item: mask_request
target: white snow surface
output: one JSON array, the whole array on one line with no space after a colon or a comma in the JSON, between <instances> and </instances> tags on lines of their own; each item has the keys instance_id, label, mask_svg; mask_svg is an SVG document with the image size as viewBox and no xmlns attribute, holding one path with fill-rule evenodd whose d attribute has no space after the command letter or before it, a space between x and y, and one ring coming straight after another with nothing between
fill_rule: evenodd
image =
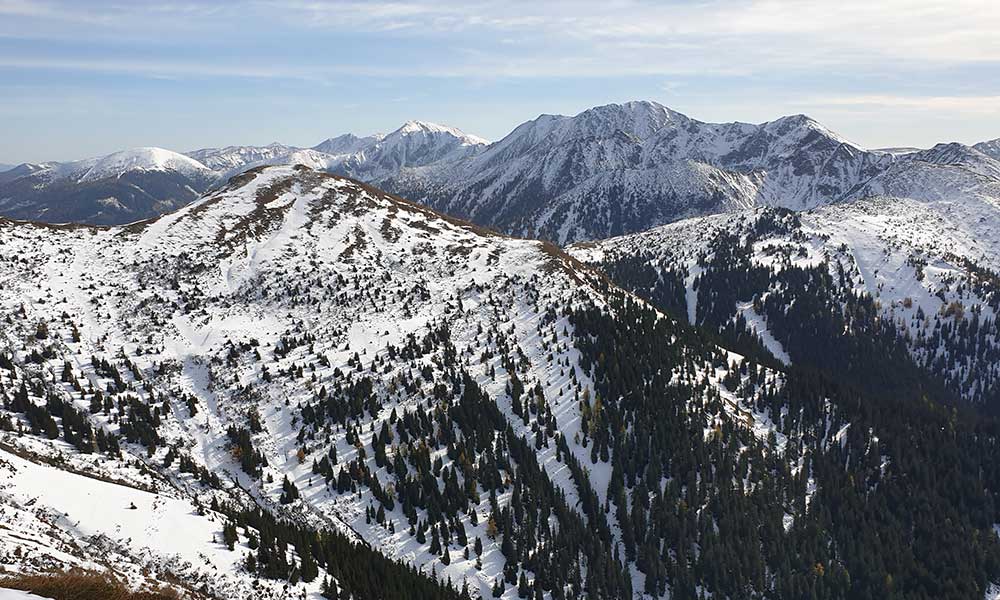
<instances>
[{"instance_id":1,"label":"white snow surface","mask_svg":"<svg viewBox=\"0 0 1000 600\"><path fill-rule=\"evenodd\" d=\"M2 588L0 588L0 600L44 600L44 598L24 591Z\"/></svg>"},{"instance_id":2,"label":"white snow surface","mask_svg":"<svg viewBox=\"0 0 1000 600\"><path fill-rule=\"evenodd\" d=\"M249 591L249 583L241 572L243 553L228 550L221 542L222 517L214 514L200 515L190 499L175 498L163 493L152 493L124 485L116 484L31 462L4 451L0 451L0 469L3 473L0 498L4 503L3 515L9 518L7 504L30 507L41 523L80 542L78 548L97 565L124 546L135 562L133 567L154 569L158 574L173 573L194 580L212 581L216 589ZM0 532L0 550L7 550L22 537L12 533L8 536ZM123 561L118 563L136 584L144 579ZM1 521L8 528L32 522L15 518ZM28 536L37 540L40 533L29 530ZM47 552L45 545L39 545L35 552Z\"/></svg>"},{"instance_id":3,"label":"white snow surface","mask_svg":"<svg viewBox=\"0 0 1000 600\"><path fill-rule=\"evenodd\" d=\"M132 171L175 171L191 178L207 176L211 174L210 168L187 156L161 148L149 147L132 149L114 153L97 160L78 180L82 182L98 180L113 177L119 177L123 174Z\"/></svg>"},{"instance_id":4,"label":"white snow surface","mask_svg":"<svg viewBox=\"0 0 1000 600\"><path fill-rule=\"evenodd\" d=\"M385 512L396 532L365 518L371 495L341 494L312 472L311 463L334 446L341 465L361 456L340 430L300 445L300 405L314 401L317 388L335 384L336 372L369 371L382 408L355 421L363 448L393 413L405 414L436 403L430 383L404 394L396 384L404 371L439 370L437 353L408 362L387 360L389 343L397 349L446 322L459 361L492 399L518 435L531 439L532 431L513 411L500 342L516 344L517 372L526 389L540 388L562 435L573 441L581 431L581 410L575 394L595 387L580 362L572 325L557 307L585 302L605 307L599 276L542 242L510 238L468 225L347 180L300 167L274 166L247 173L190 205L151 222L106 229L48 227L0 220L0 257L19 257L0 270L0 306L7 314L24 309L24 318L0 333L0 350L12 350L21 363L37 322L47 322L59 356L40 365L23 365L12 375L0 369L5 386L36 377L53 383L53 391L87 411L87 399L58 378L67 361L76 379L102 389L110 382L90 364L93 355L121 364L123 354L143 377L141 382L123 367L128 392L150 402L147 385L167 399L160 436L224 480L223 490L207 490L190 475L162 467L166 446L149 456L142 446L125 444L123 462L78 454L63 442L9 434L0 441L84 472L122 483L108 483L10 457L11 468L28 475L4 491L7 502L0 523L32 533L50 565L89 565L97 558L80 549L97 534L105 537L118 565L137 579L144 569L168 569L186 582L201 583L213 572L220 588L237 597L253 579L235 565L245 551L230 552L212 541L223 525L213 514L191 514L194 499L261 503L282 515L366 541L388 555L487 596L505 562L498 543L485 535L489 496L481 489L477 524L460 514L469 537L484 541L481 570L453 544L448 566L410 535L400 507ZM250 478L233 458L226 428L245 425L250 409L258 412L262 431L253 434L254 447L268 459L262 480ZM578 491L565 463L556 459L555 444L547 441L537 453L538 463L575 506ZM776 428L769 416L755 413L727 392L726 415L764 439ZM590 460L590 449L571 441L569 450L589 472L594 492L605 501L611 465ZM285 507L277 501L285 475L297 486L302 498ZM81 490L76 498L50 498L41 492L52 481ZM308 333L316 340L277 354L282 339ZM363 462L384 485L392 476L368 452ZM106 414L91 414L94 424L115 433L119 425ZM432 454L448 468L454 463L441 448ZM711 369L706 383L717 385L724 372ZM99 515L88 510L88 497L107 510ZM186 396L192 397L199 410L189 415ZM510 502L510 491L497 495L501 505ZM55 528L46 514L63 515ZM504 598L515 598L517 589L508 586ZM295 454L304 446L307 454L301 464ZM39 568L16 560L17 569ZM176 519L177 531L164 531ZM289 377L299 367L304 377Z\"/></svg>"}]
</instances>

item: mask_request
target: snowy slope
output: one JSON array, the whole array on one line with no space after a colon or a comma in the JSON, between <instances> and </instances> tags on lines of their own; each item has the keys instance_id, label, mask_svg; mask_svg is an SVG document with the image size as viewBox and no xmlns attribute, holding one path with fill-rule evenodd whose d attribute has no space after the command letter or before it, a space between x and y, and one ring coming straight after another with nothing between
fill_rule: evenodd
<instances>
[{"instance_id":1,"label":"snowy slope","mask_svg":"<svg viewBox=\"0 0 1000 600\"><path fill-rule=\"evenodd\" d=\"M0 487L0 504L4 512L4 527L0 534L0 555L8 557L19 549L27 556L29 568L74 566L90 570L100 570L109 563L135 587L155 581L182 580L191 588L203 586L215 593L233 596L254 593L257 586L242 570L242 553L228 550L221 541L224 516L198 509L189 498L178 497L171 489L161 489L155 493L134 487L109 482L26 460L0 449L0 470L4 473ZM268 593L277 593L282 586L264 583Z\"/></svg>"},{"instance_id":2,"label":"snowy slope","mask_svg":"<svg viewBox=\"0 0 1000 600\"><path fill-rule=\"evenodd\" d=\"M94 561L94 555L71 547L103 533L127 565L166 565L184 582L194 584L213 571L219 589L238 590L252 577L238 566L244 551L229 551L211 540L221 521L189 513L192 502L252 502L309 526L331 528L377 547L379 551L487 597L505 568L502 540L488 535L494 493L500 507L510 507L513 488L497 472L493 491L487 461L468 508L447 521L464 532L468 543L445 542L446 559L407 529L408 518L399 502L387 504L384 523L371 518L380 490L403 483L377 455L376 436L404 416L444 415L463 402L444 385L458 368L485 392L489 404L476 417L487 424L494 412L513 437L534 445L530 458L517 458L518 471L537 463L559 507L555 531L585 526L579 502L584 495L606 500L611 473L605 459L591 458L578 398L594 386L581 361L566 306L582 306L606 312L604 281L549 245L496 235L348 180L297 167L271 167L252 170L191 205L158 219L118 229L56 228L0 221L2 256L18 256L0 275L0 304L7 315L26 308L16 325L0 331L0 349L16 363L12 374L0 369L0 381L11 391L31 381L30 400L42 403L42 388L87 412L95 387L117 401L130 395L155 408L159 421L153 450L128 440L127 419L98 409L87 418L122 440L124 459L97 461L63 443L39 436L0 433L3 443L57 457L67 466L163 490L163 499L116 484L100 483L3 455L20 475L3 493L12 510L5 525L34 532L53 559L67 563ZM749 430L764 444L774 422L720 386L728 361L692 353L692 361L706 361L695 377L728 400L713 420ZM450 472L466 472L459 457L436 437L406 442L399 420L388 453L401 459L428 448L443 490ZM325 394L336 400L364 382L371 394L342 424L311 421ZM257 475L242 468L226 429L249 427L253 450L265 459ZM69 520L54 531L25 509L33 499ZM178 468L174 452L221 479L209 486ZM515 379L533 394L531 413L512 398ZM44 487L57 484L80 490L73 498L46 497ZM92 357L107 358L124 375L120 387ZM325 478L313 464L336 456L334 479ZM299 499L282 503L284 476L297 488ZM582 551L568 541L546 550L554 554ZM584 481L567 466L568 456L586 466ZM423 524L434 510L419 504L414 514ZM484 544L482 554L465 554L476 537ZM617 539L619 526L590 524ZM54 353L33 363L32 348ZM48 338L37 338L37 324L48 323ZM516 586L506 586L503 598L517 597ZM133 502L138 511L118 514ZM633 570L638 590L643 575ZM11 414L24 427L24 415Z\"/></svg>"},{"instance_id":3,"label":"snowy slope","mask_svg":"<svg viewBox=\"0 0 1000 600\"><path fill-rule=\"evenodd\" d=\"M955 157L937 147L933 158L926 155L898 162L857 193L857 199L795 214L760 209L686 220L638 234L572 246L569 251L580 260L609 268L632 261L650 266L662 277L676 277L686 291L676 308L690 320L710 318L698 308L699 298L705 298L706 264L713 264L722 240L731 239L748 247L748 264L779 272L788 267L827 269L838 286L821 292L822 299L837 304L841 292L871 298L886 323L893 323L919 366L947 383L961 399L995 410L998 400L994 391L998 370L991 354L1000 346L1000 331L994 331L1000 305L1000 236L995 225L1000 219L1000 182L980 173L994 167L981 161L951 162ZM774 290L805 296L816 294L815 288L792 289L794 284L778 282L751 287L729 307L722 307L733 319L742 314L747 329L760 336L764 346L784 362L796 361L770 332L765 319L755 312ZM786 342L803 345L807 332L793 330ZM651 291L658 282L631 281L632 285ZM978 348L969 359L959 358L971 348ZM725 287L725 280L713 280Z\"/></svg>"},{"instance_id":4,"label":"snowy slope","mask_svg":"<svg viewBox=\"0 0 1000 600\"><path fill-rule=\"evenodd\" d=\"M895 452L898 437L879 447L880 430L830 390L818 395L778 363L771 369L726 349L630 295L551 244L502 236L356 182L297 165L254 168L176 212L123 227L46 226L0 220L0 457L9 476L0 477L0 559L5 568L29 571L100 562L135 581L169 570L181 588L206 585L214 597L305 597L317 600L325 579L348 592L375 559L368 548L401 562L475 597L664 598L723 590L710 573L724 544L741 553L750 539L775 563L798 543L832 548L839 494L848 486L859 503L882 507L887 486L922 500ZM897 215L865 201L820 208L806 227L785 213L770 230L743 214L694 220L573 251L595 263L629 244L657 253L654 270L677 258L691 264L670 297L691 298L696 321L705 314L712 264L698 259L717 232L754 231L752 265L825 267L829 223L857 222L852 239L870 238L847 285L914 298L909 311L940 291L948 301L971 300L954 263L926 260L927 291L888 289L887 273L921 265L893 252L886 266L876 262L920 204L904 205ZM777 288L767 298L741 298L732 307L780 358L799 362L768 310ZM816 581L812 559L771 583L760 560L744 585L776 592L778 584ZM257 508L297 531L276 542L267 521L253 525ZM934 526L971 535L983 528L950 513ZM678 548L695 566L690 579L669 574ZM357 541L319 556L306 538ZM303 584L294 577L320 559L334 566ZM833 577L853 558L842 553L821 563ZM80 491L70 499L50 491L62 486ZM848 265L849 254L836 244L837 257ZM923 228L909 236L918 241L934 228ZM893 527L895 514L872 527ZM230 530L234 549L218 541ZM958 319L941 314L943 330Z\"/></svg>"},{"instance_id":5,"label":"snowy slope","mask_svg":"<svg viewBox=\"0 0 1000 600\"><path fill-rule=\"evenodd\" d=\"M0 600L36 600L43 599L39 596L17 590L6 589L0 588Z\"/></svg>"}]
</instances>

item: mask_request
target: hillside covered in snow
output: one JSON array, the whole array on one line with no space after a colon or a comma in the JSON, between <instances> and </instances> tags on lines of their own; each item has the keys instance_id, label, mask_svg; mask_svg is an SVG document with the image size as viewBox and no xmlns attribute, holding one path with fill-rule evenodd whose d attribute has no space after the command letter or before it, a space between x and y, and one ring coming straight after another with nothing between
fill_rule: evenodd
<instances>
[{"instance_id":1,"label":"hillside covered in snow","mask_svg":"<svg viewBox=\"0 0 1000 600\"><path fill-rule=\"evenodd\" d=\"M255 167L175 213L121 227L56 226L0 220L0 528L0 565L14 573L75 566L113 571L137 585L165 581L195 598L601 598L802 597L980 597L999 576L997 434L905 389L896 397L845 386L720 339L705 318L689 327L669 303L641 300L582 263L550 244L506 237L347 179L299 166ZM788 261L818 261L821 242L805 241ZM601 247L576 254L597 264L614 249ZM796 240L796 223L774 224Z\"/></svg>"},{"instance_id":2,"label":"hillside covered in snow","mask_svg":"<svg viewBox=\"0 0 1000 600\"><path fill-rule=\"evenodd\" d=\"M868 182L848 201L803 212L763 209L686 220L641 233L571 247L571 254L606 271L615 281L678 316L715 331L746 352L766 355L782 362L826 370L870 388L893 393L904 387L993 413L1000 411L1000 236L995 225L1000 221L1000 181L995 162L967 147L953 144L911 154Z\"/></svg>"}]
</instances>

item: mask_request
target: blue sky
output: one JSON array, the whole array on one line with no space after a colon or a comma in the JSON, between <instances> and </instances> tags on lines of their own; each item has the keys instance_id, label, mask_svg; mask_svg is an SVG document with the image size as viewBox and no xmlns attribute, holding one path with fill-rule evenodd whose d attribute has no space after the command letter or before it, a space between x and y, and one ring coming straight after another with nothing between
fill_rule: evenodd
<instances>
[{"instance_id":1,"label":"blue sky","mask_svg":"<svg viewBox=\"0 0 1000 600\"><path fill-rule=\"evenodd\" d=\"M855 142L870 147L901 145L927 146L939 141L975 142L1000 137L1000 13L992 0L756 0L647 2L643 1L357 2L306 0L237 2L0 0L0 162L78 159L135 146L156 145L180 151L215 145L281 143L310 146L338 133L388 131L413 118L448 124L490 139L499 139L518 124L542 113L574 114L593 105L637 99L653 99L700 120L762 122L785 114L806 113Z\"/></svg>"}]
</instances>

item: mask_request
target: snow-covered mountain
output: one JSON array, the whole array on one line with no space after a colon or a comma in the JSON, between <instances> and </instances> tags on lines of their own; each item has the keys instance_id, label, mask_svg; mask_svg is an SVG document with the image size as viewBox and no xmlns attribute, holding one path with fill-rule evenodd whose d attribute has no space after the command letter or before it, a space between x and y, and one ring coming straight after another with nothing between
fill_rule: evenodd
<instances>
[{"instance_id":1,"label":"snow-covered mountain","mask_svg":"<svg viewBox=\"0 0 1000 600\"><path fill-rule=\"evenodd\" d=\"M1000 138L980 143L974 145L973 148L984 154L989 156L996 160L1000 160Z\"/></svg>"},{"instance_id":2,"label":"snow-covered mountain","mask_svg":"<svg viewBox=\"0 0 1000 600\"><path fill-rule=\"evenodd\" d=\"M256 167L177 212L121 228L57 227L0 220L0 473L0 565L15 572L79 566L116 572L136 584L153 579L212 597L405 598L476 597L605 598L740 596L796 597L807 586L832 597L869 595L885 586L890 567L902 583L930 581L979 596L1000 574L990 557L1000 554L993 511L996 436L973 435L966 424L908 397L886 407L886 419L868 402L800 373L746 359L635 298L548 243L504 237L353 181L300 167ZM852 525L859 511L871 518L863 528ZM950 485L950 477L971 478L975 485ZM906 561L896 564L897 547L906 548ZM851 549L869 547L879 560Z\"/></svg>"},{"instance_id":3,"label":"snow-covered mountain","mask_svg":"<svg viewBox=\"0 0 1000 600\"><path fill-rule=\"evenodd\" d=\"M409 121L371 146L356 153L346 160L338 169L351 177L376 182L393 175L404 169L424 167L428 165L466 160L483 150L487 144L486 140L463 132L457 129L421 121Z\"/></svg>"},{"instance_id":4,"label":"snow-covered mountain","mask_svg":"<svg viewBox=\"0 0 1000 600\"><path fill-rule=\"evenodd\" d=\"M385 137L385 134L377 133L370 136L361 137L351 134L345 134L335 137L327 139L311 148L314 150L325 154L336 155L353 154L371 147Z\"/></svg>"},{"instance_id":5,"label":"snow-covered mountain","mask_svg":"<svg viewBox=\"0 0 1000 600\"><path fill-rule=\"evenodd\" d=\"M298 148L292 147L275 142L265 146L229 146L222 148L208 148L187 152L186 156L194 159L209 168L218 173L233 171L255 164L289 154Z\"/></svg>"},{"instance_id":6,"label":"snow-covered mountain","mask_svg":"<svg viewBox=\"0 0 1000 600\"><path fill-rule=\"evenodd\" d=\"M362 138L349 134L329 139L309 149L289 149L284 153L241 165L224 173L223 178L237 174L242 170L258 166L302 164L316 170L321 170L366 181L377 181L394 174L405 168L416 168L436 163L463 160L482 150L488 143L481 138L464 133L457 129L421 121L410 121L389 134L376 134Z\"/></svg>"},{"instance_id":7,"label":"snow-covered mountain","mask_svg":"<svg viewBox=\"0 0 1000 600\"><path fill-rule=\"evenodd\" d=\"M436 163L425 168L403 169L398 174L375 180L379 185L417 201L515 234L565 241L597 238L639 230L685 217L761 205L803 209L841 200L856 186L883 170L893 159L889 155L863 151L802 114L759 125L702 123L653 102L631 102L597 107L573 117L546 115L517 127L512 133L469 159Z\"/></svg>"},{"instance_id":8,"label":"snow-covered mountain","mask_svg":"<svg viewBox=\"0 0 1000 600\"><path fill-rule=\"evenodd\" d=\"M211 178L211 170L199 162L184 155L159 148L137 148L114 153L98 160L82 169L82 174L75 172L67 175L80 183L90 182L110 178L119 178L126 174L141 171L175 172L192 180Z\"/></svg>"},{"instance_id":9,"label":"snow-covered mountain","mask_svg":"<svg viewBox=\"0 0 1000 600\"><path fill-rule=\"evenodd\" d=\"M805 210L878 192L870 183L884 173L914 168L914 164L963 164L987 175L996 167L998 142L985 142L972 148L947 143L928 150L902 148L865 151L802 114L760 124L700 122L656 103L639 101L596 107L574 116L544 115L518 126L509 135L492 144L454 128L413 120L393 132L362 137L348 134L328 139L308 149L279 144L203 149L186 154L212 171L209 184L189 185L196 193L257 166L304 164L310 168L359 179L445 212L512 234L564 243L615 236L686 218L762 206ZM138 186L146 193L141 199L127 186L124 200L106 189L81 191L77 188L89 182L56 177L67 168L77 170L89 161L53 165L25 180L0 172L0 214L55 222L58 218L100 223L125 222L183 205L183 187ZM63 196L88 205L87 209L60 210L55 201ZM35 197L52 178L65 183L56 193ZM926 181L933 188L949 186L947 182Z\"/></svg>"},{"instance_id":10,"label":"snow-covered mountain","mask_svg":"<svg viewBox=\"0 0 1000 600\"><path fill-rule=\"evenodd\" d=\"M217 180L217 174L193 158L160 148L135 148L97 158L65 163L24 164L0 175L0 214L17 219L42 221L52 223L79 222L98 224L113 224L140 220L173 210L190 202Z\"/></svg>"},{"instance_id":11,"label":"snow-covered mountain","mask_svg":"<svg viewBox=\"0 0 1000 600\"><path fill-rule=\"evenodd\" d=\"M905 156L853 192L847 201L797 213L760 209L686 220L637 234L573 246L570 251L580 259L603 267L620 283L694 323L714 329L744 350L756 345L782 361L833 370L835 376L876 385L897 379L885 376L885 363L858 356L878 345L881 356L897 356L896 376L928 380L927 386L946 388L953 401L1000 413L1000 328L1000 228L1000 164L976 150L959 144L944 144ZM869 366L883 371L862 373Z\"/></svg>"},{"instance_id":12,"label":"snow-covered mountain","mask_svg":"<svg viewBox=\"0 0 1000 600\"><path fill-rule=\"evenodd\" d=\"M301 148L275 143L264 146L235 146L201 149L182 154L158 148L141 148L122 151L107 156L66 163L23 164L0 174L0 214L11 218L52 223L73 222L96 224L121 224L156 216L185 205L210 188L224 184L231 177L260 166L301 164L310 168L370 180L379 178L407 167L418 167L442 160L455 160L472 155L486 145L484 140L452 128L420 121L411 121L388 135L377 134L363 138L348 134L326 140L312 148Z\"/></svg>"},{"instance_id":13,"label":"snow-covered mountain","mask_svg":"<svg viewBox=\"0 0 1000 600\"><path fill-rule=\"evenodd\" d=\"M4 182L27 176L38 171L49 168L58 163L43 163L39 164L33 163L23 163L0 173L0 182Z\"/></svg>"}]
</instances>

